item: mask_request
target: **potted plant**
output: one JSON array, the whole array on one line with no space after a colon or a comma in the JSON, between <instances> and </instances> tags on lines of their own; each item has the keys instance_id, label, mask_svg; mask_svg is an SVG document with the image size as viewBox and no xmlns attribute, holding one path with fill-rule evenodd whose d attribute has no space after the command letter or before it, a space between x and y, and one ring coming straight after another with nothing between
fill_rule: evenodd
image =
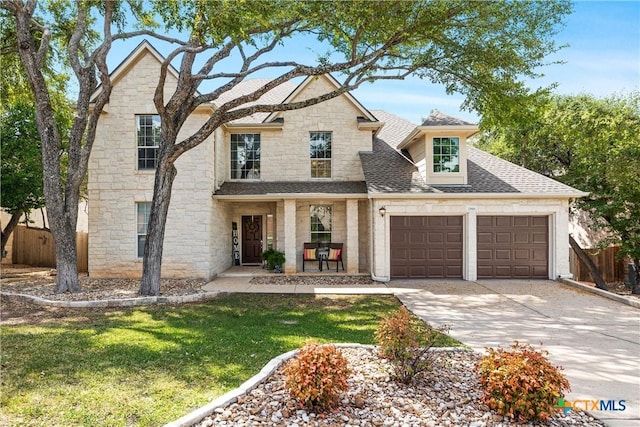
<instances>
[{"instance_id":1,"label":"potted plant","mask_svg":"<svg viewBox=\"0 0 640 427\"><path fill-rule=\"evenodd\" d=\"M266 262L268 271L273 271L275 268L280 273L283 265L284 265L285 259L284 253L273 249L274 248L269 248L261 254L261 259Z\"/></svg>"}]
</instances>

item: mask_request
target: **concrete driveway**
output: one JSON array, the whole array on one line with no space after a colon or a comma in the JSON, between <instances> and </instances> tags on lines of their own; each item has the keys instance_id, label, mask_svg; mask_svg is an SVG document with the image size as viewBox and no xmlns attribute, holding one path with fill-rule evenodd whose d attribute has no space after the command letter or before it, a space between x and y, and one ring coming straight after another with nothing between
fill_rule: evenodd
<instances>
[{"instance_id":1,"label":"concrete driveway","mask_svg":"<svg viewBox=\"0 0 640 427\"><path fill-rule=\"evenodd\" d=\"M479 351L488 346L508 347L515 340L532 344L538 347L541 342L553 363L564 367L564 371L570 382L572 391L566 397L567 401L591 400L616 401L615 409L622 409L618 401L624 400L625 410L607 410L589 411L595 416L611 426L640 426L640 309L635 308L552 281L519 281L509 280L468 282L460 281L393 281L388 284L404 304L424 320L435 325L448 324L453 337ZM578 402L579 407L592 404Z\"/></svg>"}]
</instances>

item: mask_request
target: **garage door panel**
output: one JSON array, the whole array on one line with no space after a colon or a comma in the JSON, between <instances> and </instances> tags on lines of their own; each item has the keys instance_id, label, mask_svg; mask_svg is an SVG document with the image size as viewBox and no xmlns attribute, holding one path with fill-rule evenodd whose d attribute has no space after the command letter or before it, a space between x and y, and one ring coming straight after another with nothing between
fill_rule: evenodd
<instances>
[{"instance_id":1,"label":"garage door panel","mask_svg":"<svg viewBox=\"0 0 640 427\"><path fill-rule=\"evenodd\" d=\"M548 224L548 218L546 217L531 217L531 227L538 227L546 229Z\"/></svg>"},{"instance_id":2,"label":"garage door panel","mask_svg":"<svg viewBox=\"0 0 640 427\"><path fill-rule=\"evenodd\" d=\"M494 252L494 256L493 258L495 261L502 262L506 260L510 260L511 258L511 251L507 249L496 249Z\"/></svg>"},{"instance_id":3,"label":"garage door panel","mask_svg":"<svg viewBox=\"0 0 640 427\"><path fill-rule=\"evenodd\" d=\"M511 244L512 242L512 234L504 232L496 232L494 235L494 243L499 244Z\"/></svg>"},{"instance_id":4,"label":"garage door panel","mask_svg":"<svg viewBox=\"0 0 640 427\"><path fill-rule=\"evenodd\" d=\"M531 257L530 251L527 249L514 249L513 252L513 259L516 261L528 261Z\"/></svg>"},{"instance_id":5,"label":"garage door panel","mask_svg":"<svg viewBox=\"0 0 640 427\"><path fill-rule=\"evenodd\" d=\"M544 232L532 233L531 234L531 242L535 244L546 244L548 239L548 234L545 230Z\"/></svg>"},{"instance_id":6,"label":"garage door panel","mask_svg":"<svg viewBox=\"0 0 640 427\"><path fill-rule=\"evenodd\" d=\"M518 232L513 234L513 243L516 244L528 244L531 237L529 233L523 232Z\"/></svg>"},{"instance_id":7,"label":"garage door panel","mask_svg":"<svg viewBox=\"0 0 640 427\"><path fill-rule=\"evenodd\" d=\"M407 241L407 240L413 245L420 245L424 244L425 240L426 237L424 233L414 233L406 232L407 236L408 237L404 240Z\"/></svg>"},{"instance_id":8,"label":"garage door panel","mask_svg":"<svg viewBox=\"0 0 640 427\"><path fill-rule=\"evenodd\" d=\"M431 278L462 277L462 234L463 224L462 217L433 216L414 216L400 217L392 216L390 221L391 229L391 278Z\"/></svg>"},{"instance_id":9,"label":"garage door panel","mask_svg":"<svg viewBox=\"0 0 640 427\"><path fill-rule=\"evenodd\" d=\"M532 276L535 277L542 277L547 278L548 276L548 267L546 266L532 266Z\"/></svg>"},{"instance_id":10,"label":"garage door panel","mask_svg":"<svg viewBox=\"0 0 640 427\"><path fill-rule=\"evenodd\" d=\"M408 259L412 261L415 260L423 260L425 257L425 250L420 248L412 248L408 251L409 255Z\"/></svg>"},{"instance_id":11,"label":"garage door panel","mask_svg":"<svg viewBox=\"0 0 640 427\"><path fill-rule=\"evenodd\" d=\"M515 216L517 217L513 217L513 227L516 228L520 228L518 227L525 228L530 228L530 217L519 217Z\"/></svg>"},{"instance_id":12,"label":"garage door panel","mask_svg":"<svg viewBox=\"0 0 640 427\"><path fill-rule=\"evenodd\" d=\"M429 233L427 238L429 244L441 244L445 241L445 237L444 233L440 232L432 232L434 233Z\"/></svg>"},{"instance_id":13,"label":"garage door panel","mask_svg":"<svg viewBox=\"0 0 640 427\"><path fill-rule=\"evenodd\" d=\"M447 242L452 243L462 243L462 234L460 233L447 233L446 240L447 238Z\"/></svg>"},{"instance_id":14,"label":"garage door panel","mask_svg":"<svg viewBox=\"0 0 640 427\"><path fill-rule=\"evenodd\" d=\"M547 251L543 249L532 249L530 252L532 260L541 262L543 261L547 262Z\"/></svg>"},{"instance_id":15,"label":"garage door panel","mask_svg":"<svg viewBox=\"0 0 640 427\"><path fill-rule=\"evenodd\" d=\"M492 233L484 233L478 232L477 238L477 242L478 244L482 243L491 244L493 241L493 237Z\"/></svg>"},{"instance_id":16,"label":"garage door panel","mask_svg":"<svg viewBox=\"0 0 640 427\"><path fill-rule=\"evenodd\" d=\"M511 224L510 217L505 217L499 216L497 217L493 217L494 219L494 225L497 227L511 227Z\"/></svg>"},{"instance_id":17,"label":"garage door panel","mask_svg":"<svg viewBox=\"0 0 640 427\"><path fill-rule=\"evenodd\" d=\"M479 278L548 278L548 218L544 216L477 216L477 258L478 262L477 271Z\"/></svg>"}]
</instances>

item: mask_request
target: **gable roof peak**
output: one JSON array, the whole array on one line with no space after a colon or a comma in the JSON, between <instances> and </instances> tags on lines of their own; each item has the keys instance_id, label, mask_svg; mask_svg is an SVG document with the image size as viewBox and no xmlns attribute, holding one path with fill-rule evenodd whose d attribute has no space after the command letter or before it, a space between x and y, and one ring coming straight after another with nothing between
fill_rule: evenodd
<instances>
[{"instance_id":1,"label":"gable roof peak","mask_svg":"<svg viewBox=\"0 0 640 427\"><path fill-rule=\"evenodd\" d=\"M475 125L474 123L468 122L456 117L443 113L437 109L433 109L430 114L428 118L423 121L422 126L450 126L471 125Z\"/></svg>"}]
</instances>

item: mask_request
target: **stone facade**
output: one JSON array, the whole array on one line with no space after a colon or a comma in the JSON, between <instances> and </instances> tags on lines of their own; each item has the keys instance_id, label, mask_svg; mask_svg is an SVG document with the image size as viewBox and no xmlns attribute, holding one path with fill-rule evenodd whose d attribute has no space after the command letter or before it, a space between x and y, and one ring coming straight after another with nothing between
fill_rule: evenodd
<instances>
[{"instance_id":1,"label":"stone facade","mask_svg":"<svg viewBox=\"0 0 640 427\"><path fill-rule=\"evenodd\" d=\"M147 52L136 59L115 83L106 111L99 121L89 167L88 191L89 203L89 275L96 277L140 277L143 260L137 256L136 203L152 201L154 176L154 170L137 170L136 114L156 114L153 98L160 64L152 54ZM210 139L181 157L176 163L178 174L174 184L171 204L167 220L162 273L164 277L210 277L226 265L215 258L219 247L230 246L217 235L221 223L226 223L228 214L222 204L214 203L211 197L214 186L214 140ZM207 117L207 111L192 115L187 121L181 135L193 133Z\"/></svg>"},{"instance_id":2,"label":"stone facade","mask_svg":"<svg viewBox=\"0 0 640 427\"><path fill-rule=\"evenodd\" d=\"M374 153L374 133L381 124L348 94L299 110L281 112L271 116L268 123L257 120L230 124L218 129L202 144L180 157L176 163L178 174L174 184L166 228L162 273L163 277L196 277L209 279L229 268L234 262L232 224L237 223L240 243L243 239L242 216L262 216L262 250L269 244L286 254L285 273L302 272L303 243L311 240L310 206L329 205L332 210L332 241L342 243L345 272L349 274L371 274L375 280L390 280L390 233L389 218L395 215L458 215L464 218L463 279L477 279L476 219L478 215L543 215L549 217L549 277L554 278L568 274L567 213L569 196L548 196L542 192L528 195L487 193L449 194L440 189L427 189L428 185L443 184L467 185L467 152L466 138L474 132L472 125L451 129L422 126L408 136L404 147L388 143L398 135L385 139L392 149ZM148 45L139 47L113 75L114 87L109 104L100 120L89 168L89 275L96 277L140 277L143 260L137 254L137 203L152 201L154 170L137 170L136 114L155 114L153 99L162 57ZM273 190L273 183L286 182L311 188L317 183L362 184L365 179L362 156L375 155L382 160L377 168L392 178L379 185L386 193L366 192L341 194L321 191L232 193L215 193L224 186L267 182ZM232 133L260 133L260 179L231 180L231 137ZM460 171L449 175L431 173L432 153L430 142L434 135L460 137ZM330 178L311 178L310 132L332 132ZM299 101L336 89L336 82L326 76L307 78L286 100ZM186 122L179 137L193 134L211 113L213 107L197 110ZM394 179L408 167L421 176L426 185L409 189ZM413 165L399 155L395 147L407 148L413 160ZM176 85L175 74L169 73L166 97ZM390 124L388 129L406 129L407 125L396 127ZM378 213L385 206L386 216Z\"/></svg>"}]
</instances>

